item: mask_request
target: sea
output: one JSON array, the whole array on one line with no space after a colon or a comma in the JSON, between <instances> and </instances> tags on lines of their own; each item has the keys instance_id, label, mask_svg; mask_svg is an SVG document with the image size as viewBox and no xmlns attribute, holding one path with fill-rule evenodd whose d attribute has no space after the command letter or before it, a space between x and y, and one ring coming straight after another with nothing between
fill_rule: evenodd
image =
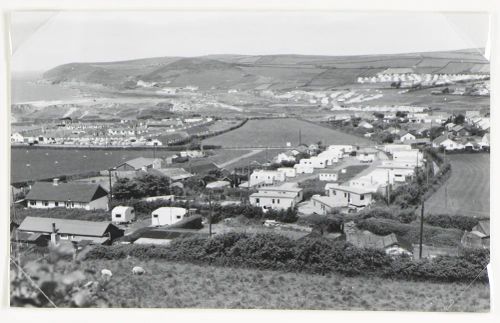
<instances>
[{"instance_id":1,"label":"sea","mask_svg":"<svg viewBox=\"0 0 500 323\"><path fill-rule=\"evenodd\" d=\"M13 73L11 80L11 102L15 104L36 101L48 101L69 99L81 97L81 93L79 90L58 85L54 85L40 82L43 73L29 72L31 73Z\"/></svg>"}]
</instances>

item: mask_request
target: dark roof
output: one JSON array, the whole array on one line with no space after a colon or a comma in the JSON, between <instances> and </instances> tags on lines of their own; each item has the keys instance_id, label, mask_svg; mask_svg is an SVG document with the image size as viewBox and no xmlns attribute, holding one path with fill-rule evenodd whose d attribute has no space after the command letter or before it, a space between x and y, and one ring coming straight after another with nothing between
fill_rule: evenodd
<instances>
[{"instance_id":1,"label":"dark roof","mask_svg":"<svg viewBox=\"0 0 500 323\"><path fill-rule=\"evenodd\" d=\"M147 167L152 165L159 159L153 158L138 157L138 158L133 159L125 162L121 164L118 166L116 167L119 167L126 164L137 170L142 168L143 167Z\"/></svg>"},{"instance_id":2,"label":"dark roof","mask_svg":"<svg viewBox=\"0 0 500 323\"><path fill-rule=\"evenodd\" d=\"M35 182L32 186L25 199L28 200L55 201L63 201L65 202L70 200L73 202L90 202L107 195L109 193L98 184L84 183L60 183L56 185L48 182Z\"/></svg>"},{"instance_id":3,"label":"dark roof","mask_svg":"<svg viewBox=\"0 0 500 323\"><path fill-rule=\"evenodd\" d=\"M162 168L160 169L150 169L149 168L148 173L158 176L165 176L171 179L172 180L179 180L188 178L193 176L193 175L182 168Z\"/></svg>"},{"instance_id":4,"label":"dark roof","mask_svg":"<svg viewBox=\"0 0 500 323\"><path fill-rule=\"evenodd\" d=\"M23 221L18 229L20 231L52 233L52 225L54 222L59 234L65 234L87 236L101 237L105 235L109 227L115 226L109 222L98 222L88 221L72 220L53 218L32 217L28 216Z\"/></svg>"}]
</instances>

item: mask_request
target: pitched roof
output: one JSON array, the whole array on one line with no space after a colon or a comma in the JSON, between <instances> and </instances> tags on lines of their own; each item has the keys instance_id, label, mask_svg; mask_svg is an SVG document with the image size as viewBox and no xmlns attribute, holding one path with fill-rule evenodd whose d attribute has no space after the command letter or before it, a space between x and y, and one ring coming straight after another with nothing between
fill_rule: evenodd
<instances>
[{"instance_id":1,"label":"pitched roof","mask_svg":"<svg viewBox=\"0 0 500 323\"><path fill-rule=\"evenodd\" d=\"M384 236L380 236L372 233L368 231L359 232L346 235L346 241L360 248L374 248L383 249L395 245L399 245L398 239L394 233Z\"/></svg>"},{"instance_id":2,"label":"pitched roof","mask_svg":"<svg viewBox=\"0 0 500 323\"><path fill-rule=\"evenodd\" d=\"M163 168L159 169L149 169L148 172L154 175L163 176L165 176L173 180L179 180L188 178L193 176L193 175L182 168Z\"/></svg>"},{"instance_id":3,"label":"pitched roof","mask_svg":"<svg viewBox=\"0 0 500 323\"><path fill-rule=\"evenodd\" d=\"M52 233L52 225L54 222L59 234L64 234L88 236L93 236L100 237L104 236L110 226L114 226L109 222L102 222L86 221L39 217L34 217L28 216L23 221L18 229L19 231Z\"/></svg>"},{"instance_id":4,"label":"pitched roof","mask_svg":"<svg viewBox=\"0 0 500 323\"><path fill-rule=\"evenodd\" d=\"M343 191L347 192L361 195L362 194L367 194L372 193L371 191L366 189L348 186L345 186L332 183L329 183L325 185L325 190L332 189Z\"/></svg>"},{"instance_id":5,"label":"pitched roof","mask_svg":"<svg viewBox=\"0 0 500 323\"><path fill-rule=\"evenodd\" d=\"M481 221L479 221L478 225L476 226L480 228L482 232L488 236L490 236L490 222L485 220Z\"/></svg>"},{"instance_id":6,"label":"pitched roof","mask_svg":"<svg viewBox=\"0 0 500 323\"><path fill-rule=\"evenodd\" d=\"M73 202L90 202L108 194L108 192L98 184L71 182L73 183L60 183L56 185L48 182L37 182L32 185L31 189L27 195L25 200L54 201L63 201L65 202L70 200Z\"/></svg>"},{"instance_id":7,"label":"pitched roof","mask_svg":"<svg viewBox=\"0 0 500 323\"><path fill-rule=\"evenodd\" d=\"M143 168L141 167L146 167L151 165L155 162L161 159L139 157L125 162L119 165L118 167L122 165L126 164L132 167L137 170Z\"/></svg>"},{"instance_id":8,"label":"pitched roof","mask_svg":"<svg viewBox=\"0 0 500 323\"><path fill-rule=\"evenodd\" d=\"M434 143L439 145L440 144L445 141L449 139L448 135L444 134L445 135L442 135L433 140Z\"/></svg>"}]
</instances>

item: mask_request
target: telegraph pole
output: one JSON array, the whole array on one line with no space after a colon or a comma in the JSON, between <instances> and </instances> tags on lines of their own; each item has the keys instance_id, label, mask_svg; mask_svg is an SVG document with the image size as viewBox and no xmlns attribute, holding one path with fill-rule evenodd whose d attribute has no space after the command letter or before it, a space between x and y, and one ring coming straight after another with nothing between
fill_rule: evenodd
<instances>
[{"instance_id":1,"label":"telegraph pole","mask_svg":"<svg viewBox=\"0 0 500 323\"><path fill-rule=\"evenodd\" d=\"M108 169L109 185L109 202L111 205L112 199L112 185L111 172L112 168Z\"/></svg>"},{"instance_id":2,"label":"telegraph pole","mask_svg":"<svg viewBox=\"0 0 500 323\"><path fill-rule=\"evenodd\" d=\"M423 239L423 231L424 213L424 202L422 199L421 214L420 232L419 247L419 259L423 258L422 257Z\"/></svg>"},{"instance_id":3,"label":"telegraph pole","mask_svg":"<svg viewBox=\"0 0 500 323\"><path fill-rule=\"evenodd\" d=\"M389 171L388 169L387 176L387 204L390 205L390 182Z\"/></svg>"},{"instance_id":4,"label":"telegraph pole","mask_svg":"<svg viewBox=\"0 0 500 323\"><path fill-rule=\"evenodd\" d=\"M212 235L212 219L213 215L212 202L212 194L210 190L209 193L209 237L213 236Z\"/></svg>"}]
</instances>

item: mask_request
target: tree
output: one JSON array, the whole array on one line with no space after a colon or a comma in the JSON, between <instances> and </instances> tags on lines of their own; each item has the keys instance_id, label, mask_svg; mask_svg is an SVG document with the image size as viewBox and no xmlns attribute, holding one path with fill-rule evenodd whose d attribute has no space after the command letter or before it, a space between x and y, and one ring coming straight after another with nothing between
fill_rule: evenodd
<instances>
[{"instance_id":1,"label":"tree","mask_svg":"<svg viewBox=\"0 0 500 323\"><path fill-rule=\"evenodd\" d=\"M458 125L460 125L464 123L465 121L465 116L461 114L457 115L454 119L454 123Z\"/></svg>"}]
</instances>

